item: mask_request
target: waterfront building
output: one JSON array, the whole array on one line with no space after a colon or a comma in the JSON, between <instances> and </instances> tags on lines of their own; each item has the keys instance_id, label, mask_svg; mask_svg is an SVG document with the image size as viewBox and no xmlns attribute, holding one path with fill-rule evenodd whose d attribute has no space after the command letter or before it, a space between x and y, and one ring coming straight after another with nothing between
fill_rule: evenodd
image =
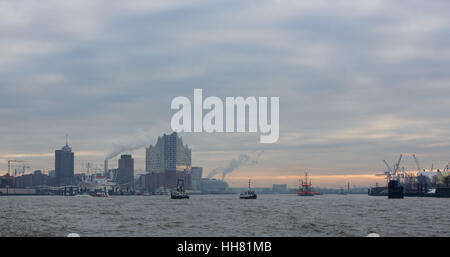
<instances>
[{"instance_id":1,"label":"waterfront building","mask_svg":"<svg viewBox=\"0 0 450 257\"><path fill-rule=\"evenodd\" d=\"M203 178L201 181L201 193L206 194L219 194L226 193L228 189L228 185L226 181L213 179Z\"/></svg>"},{"instance_id":2,"label":"waterfront building","mask_svg":"<svg viewBox=\"0 0 450 257\"><path fill-rule=\"evenodd\" d=\"M192 167L191 172L191 184L192 190L200 190L202 178L202 174L203 168L201 167Z\"/></svg>"},{"instance_id":3,"label":"waterfront building","mask_svg":"<svg viewBox=\"0 0 450 257\"><path fill-rule=\"evenodd\" d=\"M121 189L127 191L135 189L134 188L134 160L131 155L127 154L123 154L125 155L121 155L121 157L118 161L118 164L117 175L116 179Z\"/></svg>"},{"instance_id":4,"label":"waterfront building","mask_svg":"<svg viewBox=\"0 0 450 257\"><path fill-rule=\"evenodd\" d=\"M275 193L286 193L288 191L287 188L287 184L273 184L272 188L272 192Z\"/></svg>"},{"instance_id":5,"label":"waterfront building","mask_svg":"<svg viewBox=\"0 0 450 257\"><path fill-rule=\"evenodd\" d=\"M159 137L155 146L151 145L146 149L146 171L147 173L171 171L178 171L180 172L191 169L191 150L186 144L184 147L183 143L182 138L178 136L176 132L171 133L173 134L168 135L164 134L165 135Z\"/></svg>"},{"instance_id":6,"label":"waterfront building","mask_svg":"<svg viewBox=\"0 0 450 257\"><path fill-rule=\"evenodd\" d=\"M176 188L178 178L184 180L185 189L191 189L191 150L188 146L183 144L182 138L178 136L176 132L169 135L164 134L163 136L158 137L157 143L146 148L146 166L145 187L150 193L154 193L161 188L170 189Z\"/></svg>"}]
</instances>

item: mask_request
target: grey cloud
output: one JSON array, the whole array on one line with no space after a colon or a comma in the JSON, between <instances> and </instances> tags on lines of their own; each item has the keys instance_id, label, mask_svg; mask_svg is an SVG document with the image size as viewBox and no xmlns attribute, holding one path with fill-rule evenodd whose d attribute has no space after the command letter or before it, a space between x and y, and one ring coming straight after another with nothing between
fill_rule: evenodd
<instances>
[{"instance_id":1,"label":"grey cloud","mask_svg":"<svg viewBox=\"0 0 450 257\"><path fill-rule=\"evenodd\" d=\"M299 166L313 168L319 172L339 169L365 172L383 168L381 160L400 152L417 152L429 157L422 162L447 162L445 153L449 151L450 134L446 132L450 121L447 114L450 107L450 77L448 73L450 50L449 3L445 1L347 1L182 1L135 1L125 4L121 1L47 1L37 4L30 1L2 1L0 11L0 86L1 154L50 152L62 145L65 132L70 134L74 150L108 152L139 129L148 130L155 126L169 131L171 99L180 95L192 97L193 88L203 88L205 95L224 96L280 96L280 143L271 145L260 145L256 135L183 134L183 138L193 149L194 162L210 170L240 153L264 150L265 166L285 172ZM195 152L221 151L223 156L204 156ZM401 126L383 128L382 123L399 121ZM36 159L36 166L51 165L51 161ZM6 164L1 162L0 170L4 170ZM142 168L144 162L135 164Z\"/></svg>"}]
</instances>

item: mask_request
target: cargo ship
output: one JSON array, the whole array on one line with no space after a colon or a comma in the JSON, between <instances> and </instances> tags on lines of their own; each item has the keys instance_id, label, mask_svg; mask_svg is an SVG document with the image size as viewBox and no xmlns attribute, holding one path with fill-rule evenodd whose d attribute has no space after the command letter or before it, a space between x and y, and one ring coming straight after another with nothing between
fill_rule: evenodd
<instances>
[{"instance_id":1,"label":"cargo ship","mask_svg":"<svg viewBox=\"0 0 450 257\"><path fill-rule=\"evenodd\" d=\"M117 191L118 187L117 183L112 179L107 176L98 174L83 176L81 181L78 185L80 193L86 193L92 196L97 197L106 197L113 193L113 192Z\"/></svg>"},{"instance_id":2,"label":"cargo ship","mask_svg":"<svg viewBox=\"0 0 450 257\"><path fill-rule=\"evenodd\" d=\"M308 182L308 174L309 173L305 172L305 178L304 180L300 180L300 184L299 189L297 192L299 196L314 196L315 194L315 193L312 188L311 178Z\"/></svg>"},{"instance_id":3,"label":"cargo ship","mask_svg":"<svg viewBox=\"0 0 450 257\"><path fill-rule=\"evenodd\" d=\"M377 187L372 187L368 189L368 195L371 196L386 196L388 195L387 190L388 192L388 188L387 187L383 187L375 186Z\"/></svg>"},{"instance_id":4,"label":"cargo ship","mask_svg":"<svg viewBox=\"0 0 450 257\"><path fill-rule=\"evenodd\" d=\"M403 199L404 197L404 187L396 180L390 180L388 184L388 199Z\"/></svg>"}]
</instances>

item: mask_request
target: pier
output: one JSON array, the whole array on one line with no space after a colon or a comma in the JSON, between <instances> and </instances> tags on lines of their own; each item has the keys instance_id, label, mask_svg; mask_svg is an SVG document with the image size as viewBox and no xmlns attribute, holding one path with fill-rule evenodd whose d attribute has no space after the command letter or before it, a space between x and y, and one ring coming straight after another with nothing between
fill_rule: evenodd
<instances>
[{"instance_id":1,"label":"pier","mask_svg":"<svg viewBox=\"0 0 450 257\"><path fill-rule=\"evenodd\" d=\"M70 196L77 195L79 191L79 190L78 186L74 185L69 185L65 186L39 186L35 188L0 188L0 196L5 196L36 195L63 195Z\"/></svg>"}]
</instances>

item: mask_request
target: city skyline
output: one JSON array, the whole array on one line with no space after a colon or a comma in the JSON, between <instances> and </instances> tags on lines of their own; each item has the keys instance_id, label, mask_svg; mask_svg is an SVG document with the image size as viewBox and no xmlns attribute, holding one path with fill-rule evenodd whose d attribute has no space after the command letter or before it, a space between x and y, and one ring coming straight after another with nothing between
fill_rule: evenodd
<instances>
[{"instance_id":1,"label":"city skyline","mask_svg":"<svg viewBox=\"0 0 450 257\"><path fill-rule=\"evenodd\" d=\"M54 151L61 148L67 133L75 155L75 172L80 172L84 163L90 161L102 165L106 155L119 146L130 144L135 150L122 152L133 154L136 170L145 170L145 147L155 143L159 135L170 133L171 101L176 96L190 96L195 88L202 88L205 95L224 96L280 96L280 125L279 142L268 145L259 144L259 135L246 133L202 134L179 133L192 150L192 165L203 167L204 176L217 167L223 167L239 155L264 151L258 165L244 165L226 177L231 186L244 186L251 176L256 186L287 183L293 186L307 170L315 183L337 187L350 181L355 184L368 186L386 180L373 174L385 172L384 159L391 165L402 153L406 156L403 165L409 170L416 170L411 155L415 153L424 168L444 168L450 158L450 120L447 111L450 106L449 44L450 22L447 12L450 3L443 1L411 1L408 5L391 1L358 1L344 3L291 1L248 1L185 1L176 4L171 1L134 2L123 5L106 1L51 1L46 5L14 1L0 2L0 87L2 91L0 98L0 173L6 173L8 159L24 159L35 169L54 170Z\"/></svg>"},{"instance_id":2,"label":"city skyline","mask_svg":"<svg viewBox=\"0 0 450 257\"><path fill-rule=\"evenodd\" d=\"M272 175L262 175L252 170L253 165L247 164L236 168L235 172L228 175L226 181L233 187L246 187L249 178L253 179L256 185L262 187L270 187L274 184L284 183L291 187L297 187L299 179L303 176L303 172L312 170L305 170L298 174L284 176ZM372 173L368 174L336 174L316 175L312 174L311 178L318 182L318 187L327 187L340 188L351 182L352 185L365 186L373 186L377 183L384 183L386 179ZM79 167L75 166L75 174L87 173L86 172L88 162L92 173L99 173L103 172L105 163L98 161L85 161L87 162L78 161ZM129 153L133 153L133 159L140 154L135 154L140 148L130 151L124 151L119 153L109 160L108 169L120 169L116 163ZM55 166L48 168L36 168L32 166L30 170L27 170L27 174L32 174L35 170L54 171ZM136 175L146 174L145 167L145 157L148 148L144 147L145 153L143 159L144 169L138 167ZM68 143L66 134L66 144L61 148L72 151L72 147ZM223 173L217 173L211 177L220 180ZM207 175L215 169L209 169L203 174L203 178L210 177ZM55 158L55 152L44 156ZM8 171L1 171L0 175L5 175ZM256 153L258 160L262 153ZM225 169L226 164L221 167L215 167L221 169ZM15 156L22 158L28 155ZM75 151L75 163L77 163L76 153ZM416 170L412 169L408 172L415 172ZM157 142L162 138L159 135ZM26 160L20 160L30 164ZM85 151L83 154L90 153ZM54 159L51 159L54 165ZM259 163L253 163L255 166ZM56 152L61 151L56 149ZM141 159L141 156L136 159ZM227 159L227 162L232 161ZM439 167L434 168L439 170ZM143 165L136 165L140 167ZM240 169L244 171L239 172Z\"/></svg>"}]
</instances>

